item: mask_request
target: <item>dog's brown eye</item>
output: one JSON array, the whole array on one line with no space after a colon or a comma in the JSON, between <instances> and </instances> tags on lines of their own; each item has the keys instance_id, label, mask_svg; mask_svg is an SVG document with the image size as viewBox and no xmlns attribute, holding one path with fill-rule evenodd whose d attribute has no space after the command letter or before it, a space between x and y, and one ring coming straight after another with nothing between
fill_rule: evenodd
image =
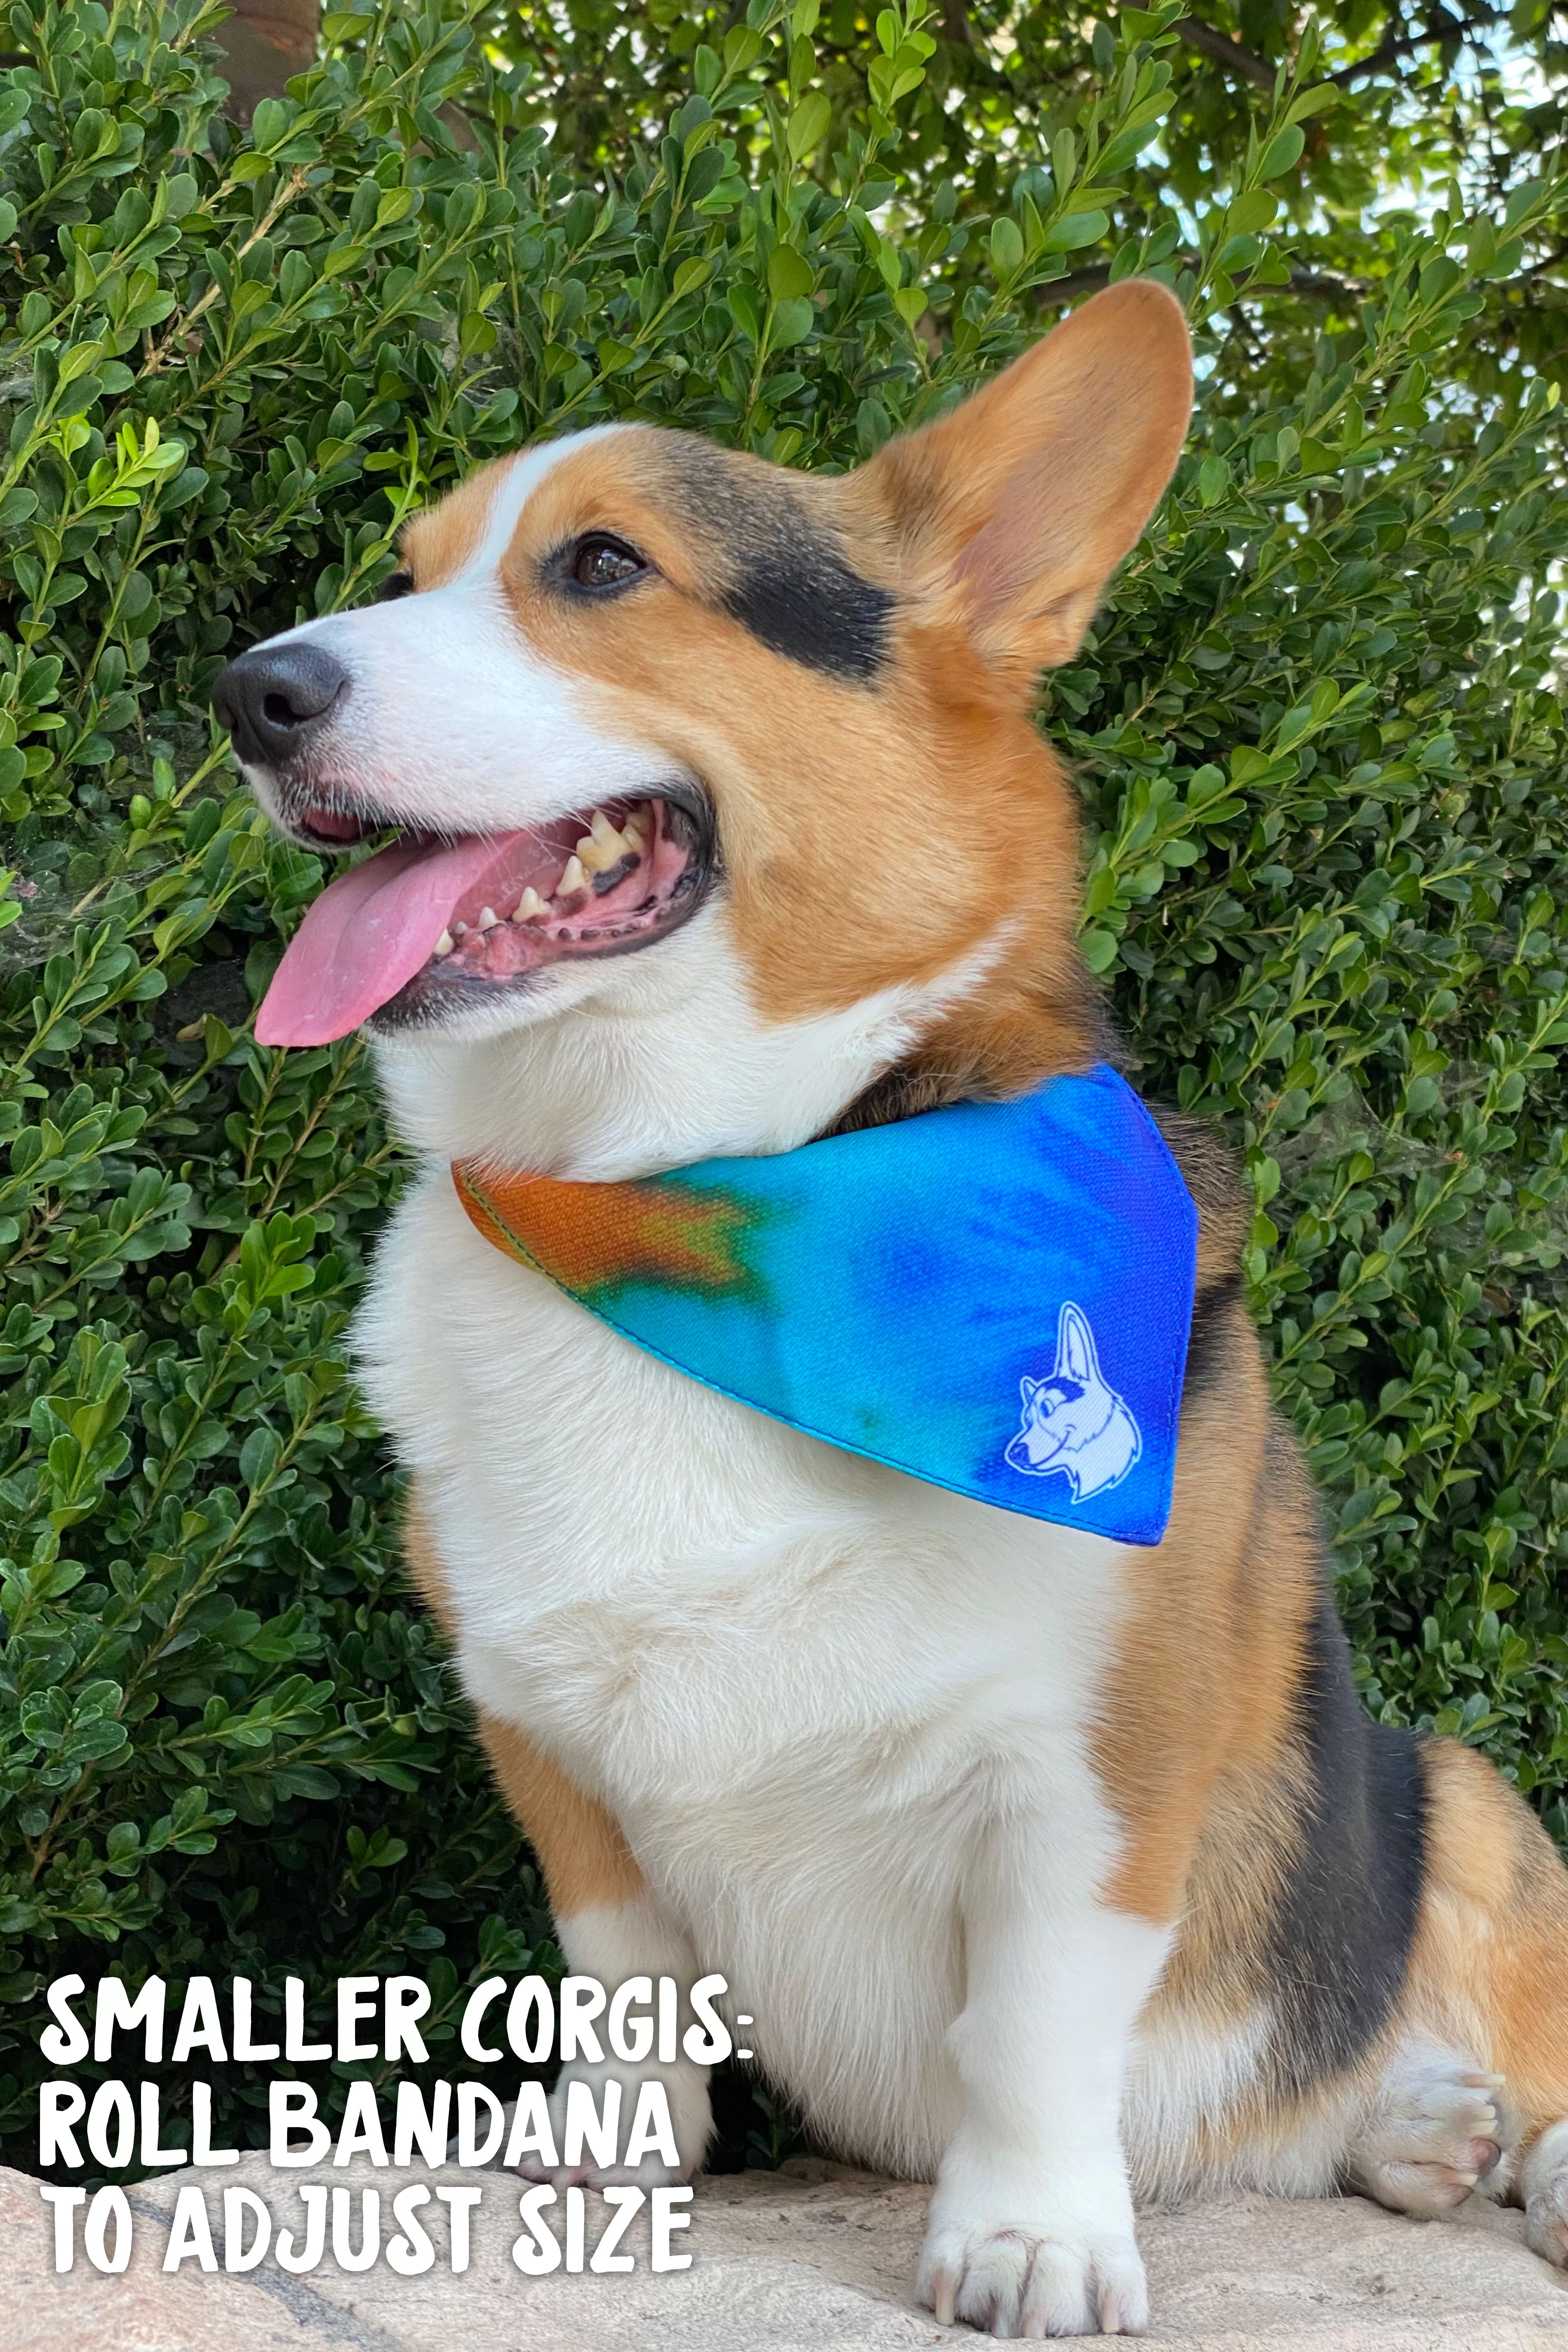
<instances>
[{"instance_id":1,"label":"dog's brown eye","mask_svg":"<svg viewBox=\"0 0 1568 2352\"><path fill-rule=\"evenodd\" d=\"M415 580L412 572L401 567L387 577L377 591L374 601L377 603L395 600L412 593L415 588Z\"/></svg>"},{"instance_id":2,"label":"dog's brown eye","mask_svg":"<svg viewBox=\"0 0 1568 2352\"><path fill-rule=\"evenodd\" d=\"M571 573L577 583L587 589L602 591L621 586L647 568L641 558L619 541L602 535L586 538L577 545Z\"/></svg>"}]
</instances>

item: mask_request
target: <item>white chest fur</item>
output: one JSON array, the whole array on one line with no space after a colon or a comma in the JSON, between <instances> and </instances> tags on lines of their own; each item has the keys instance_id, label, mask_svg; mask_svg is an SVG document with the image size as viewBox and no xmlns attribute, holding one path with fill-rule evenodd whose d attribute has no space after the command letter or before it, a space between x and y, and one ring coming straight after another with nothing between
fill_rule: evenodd
<instances>
[{"instance_id":1,"label":"white chest fur","mask_svg":"<svg viewBox=\"0 0 1568 2352\"><path fill-rule=\"evenodd\" d=\"M385 1238L358 1337L366 1390L426 1494L459 1626L459 1669L473 1698L523 1729L616 1814L647 1879L752 2016L757 2053L820 2117L868 2153L908 2164L933 2158L951 2122L942 2036L964 1999L960 1912L967 1859L986 1823L1015 1811L1037 1816L1075 1890L1112 1855L1115 1832L1090 1767L1086 1732L1119 1601L1119 1547L960 1499L800 1436L646 1357L473 1231L441 1166L412 1188Z\"/></svg>"}]
</instances>

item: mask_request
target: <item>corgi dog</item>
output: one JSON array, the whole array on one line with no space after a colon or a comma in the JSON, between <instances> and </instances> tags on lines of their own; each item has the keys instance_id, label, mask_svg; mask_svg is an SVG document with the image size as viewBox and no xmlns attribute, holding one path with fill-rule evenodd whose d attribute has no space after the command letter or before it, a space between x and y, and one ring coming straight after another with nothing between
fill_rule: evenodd
<instances>
[{"instance_id":1,"label":"corgi dog","mask_svg":"<svg viewBox=\"0 0 1568 2352\"><path fill-rule=\"evenodd\" d=\"M605 1980L721 1972L764 2072L843 2157L935 2184L916 2290L935 2315L1009 2336L1141 2331L1149 2318L1134 2205L1239 2186L1311 2198L1350 2186L1414 2215L1446 2213L1475 2189L1521 2203L1535 2250L1568 2261L1568 1873L1531 1810L1472 1748L1369 1721L1358 1706L1310 1480L1269 1397L1239 1277L1247 1220L1223 1150L1194 1121L1162 1119L1199 1213L1197 1277L1169 1531L1148 1548L987 1506L831 1445L686 1378L487 1242L456 1197L453 1160L604 1183L1024 1093L1103 1057L1106 1022L1075 945L1081 900L1074 790L1030 718L1038 673L1069 657L1169 480L1188 425L1192 372L1181 310L1158 285L1130 280L1095 297L969 400L840 478L806 478L679 433L616 425L530 447L476 474L409 526L384 602L296 627L237 658L215 698L260 803L296 842L338 852L395 827L396 845L351 869L308 912L258 1024L264 1042L319 1043L366 1026L395 1120L420 1163L384 1233L357 1337L363 1385L411 1477L408 1562L445 1628L497 1776L540 1861L570 1968ZM1105 1334L1066 1319L1016 1440L1031 1469L1104 1485L1131 1460ZM710 2128L705 2071L681 2056L665 2069L685 2171L700 2167Z\"/></svg>"},{"instance_id":2,"label":"corgi dog","mask_svg":"<svg viewBox=\"0 0 1568 2352\"><path fill-rule=\"evenodd\" d=\"M1044 1380L1020 1379L1024 1423L1005 1454L1010 1465L1028 1475L1065 1475L1075 1501L1117 1486L1142 1456L1142 1433L1122 1399L1107 1383L1100 1371L1093 1334L1086 1317L1073 1302L1066 1302L1059 1318L1055 1367Z\"/></svg>"}]
</instances>

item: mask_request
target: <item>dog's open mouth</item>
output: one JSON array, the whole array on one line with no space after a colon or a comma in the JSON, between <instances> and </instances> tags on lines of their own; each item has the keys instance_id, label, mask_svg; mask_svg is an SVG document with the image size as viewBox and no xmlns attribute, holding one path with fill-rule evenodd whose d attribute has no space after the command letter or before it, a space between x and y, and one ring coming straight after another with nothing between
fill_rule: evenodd
<instances>
[{"instance_id":1,"label":"dog's open mouth","mask_svg":"<svg viewBox=\"0 0 1568 2352\"><path fill-rule=\"evenodd\" d=\"M388 1026L425 1023L563 961L627 952L667 933L694 911L713 872L714 830L706 795L685 786L640 799L609 800L538 829L445 839L412 831L331 883L308 909L258 1013L255 1036L264 1045L312 1045L337 1040L379 1013ZM374 828L324 803L289 812L296 831L323 846L348 847Z\"/></svg>"}]
</instances>

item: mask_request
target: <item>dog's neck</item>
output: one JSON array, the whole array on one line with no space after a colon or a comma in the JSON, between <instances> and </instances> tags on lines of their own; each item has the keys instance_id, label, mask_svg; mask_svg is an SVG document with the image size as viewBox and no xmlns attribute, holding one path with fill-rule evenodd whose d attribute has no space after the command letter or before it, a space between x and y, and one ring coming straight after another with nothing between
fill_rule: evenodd
<instances>
[{"instance_id":1,"label":"dog's neck","mask_svg":"<svg viewBox=\"0 0 1568 2352\"><path fill-rule=\"evenodd\" d=\"M488 1038L426 1040L393 1037L378 1044L377 1061L395 1125L417 1152L437 1160L469 1158L578 1181L629 1180L712 1158L765 1154L792 1150L835 1125L924 1034L944 1008L977 983L994 959L999 942L925 988L892 987L842 1011L792 1023L769 1023L753 1003L719 908L712 908L659 950L603 966L604 982L574 1006Z\"/></svg>"}]
</instances>

